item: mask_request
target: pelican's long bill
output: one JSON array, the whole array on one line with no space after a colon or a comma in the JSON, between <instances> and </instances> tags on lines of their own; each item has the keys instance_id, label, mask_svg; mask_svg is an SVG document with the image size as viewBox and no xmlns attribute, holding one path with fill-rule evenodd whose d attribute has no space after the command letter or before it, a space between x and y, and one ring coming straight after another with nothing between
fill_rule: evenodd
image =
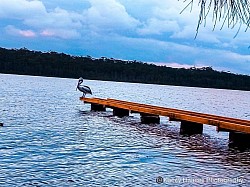
<instances>
[{"instance_id":1,"label":"pelican's long bill","mask_svg":"<svg viewBox=\"0 0 250 187\"><path fill-rule=\"evenodd\" d=\"M79 79L76 87L76 91L77 91L79 84L80 80Z\"/></svg>"}]
</instances>

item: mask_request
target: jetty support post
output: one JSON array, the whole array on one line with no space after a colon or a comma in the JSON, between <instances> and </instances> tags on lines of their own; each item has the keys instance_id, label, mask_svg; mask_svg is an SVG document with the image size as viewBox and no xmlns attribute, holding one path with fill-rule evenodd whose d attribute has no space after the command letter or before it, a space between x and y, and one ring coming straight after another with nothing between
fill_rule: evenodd
<instances>
[{"instance_id":1,"label":"jetty support post","mask_svg":"<svg viewBox=\"0 0 250 187\"><path fill-rule=\"evenodd\" d=\"M180 121L180 120L175 118L169 117L169 121Z\"/></svg>"},{"instance_id":2,"label":"jetty support post","mask_svg":"<svg viewBox=\"0 0 250 187\"><path fill-rule=\"evenodd\" d=\"M233 147L246 148L250 148L250 134L239 132L234 131L230 131L229 134L229 147Z\"/></svg>"},{"instance_id":3,"label":"jetty support post","mask_svg":"<svg viewBox=\"0 0 250 187\"><path fill-rule=\"evenodd\" d=\"M113 110L113 115L115 116L122 117L129 116L129 110L118 108L114 107Z\"/></svg>"},{"instance_id":4,"label":"jetty support post","mask_svg":"<svg viewBox=\"0 0 250 187\"><path fill-rule=\"evenodd\" d=\"M91 103L91 111L106 111L106 109L105 105Z\"/></svg>"},{"instance_id":5,"label":"jetty support post","mask_svg":"<svg viewBox=\"0 0 250 187\"><path fill-rule=\"evenodd\" d=\"M219 127L218 125L216 128L217 133L218 132L233 132L231 130Z\"/></svg>"},{"instance_id":6,"label":"jetty support post","mask_svg":"<svg viewBox=\"0 0 250 187\"><path fill-rule=\"evenodd\" d=\"M183 121L182 119L180 129L180 134L183 135L187 135L202 134L203 130L203 124L199 123L192 122L188 121Z\"/></svg>"},{"instance_id":7,"label":"jetty support post","mask_svg":"<svg viewBox=\"0 0 250 187\"><path fill-rule=\"evenodd\" d=\"M142 113L140 113L141 117L141 123L146 124L154 124L152 123L156 124L159 124L160 122L160 117L157 115Z\"/></svg>"}]
</instances>

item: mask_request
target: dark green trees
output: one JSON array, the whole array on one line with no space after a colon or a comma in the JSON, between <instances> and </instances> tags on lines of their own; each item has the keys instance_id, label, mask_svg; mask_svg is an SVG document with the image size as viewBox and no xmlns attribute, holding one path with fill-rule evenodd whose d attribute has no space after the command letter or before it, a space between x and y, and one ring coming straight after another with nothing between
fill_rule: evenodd
<instances>
[{"instance_id":1,"label":"dark green trees","mask_svg":"<svg viewBox=\"0 0 250 187\"><path fill-rule=\"evenodd\" d=\"M102 57L99 59L92 58L91 56L84 57L80 56L71 56L63 53L49 52L31 51L25 48L17 49L8 49L0 48L0 73L33 75L57 77L74 78L84 77L85 79L100 80L121 81L126 82L133 82L157 84L173 85L184 86L199 87L220 88L229 89L250 90L250 76L231 74L233 73L215 71L210 67L185 69L183 68L174 68L163 66L157 66L153 64L149 64L135 61L128 61L118 60L111 58Z\"/></svg>"}]
</instances>

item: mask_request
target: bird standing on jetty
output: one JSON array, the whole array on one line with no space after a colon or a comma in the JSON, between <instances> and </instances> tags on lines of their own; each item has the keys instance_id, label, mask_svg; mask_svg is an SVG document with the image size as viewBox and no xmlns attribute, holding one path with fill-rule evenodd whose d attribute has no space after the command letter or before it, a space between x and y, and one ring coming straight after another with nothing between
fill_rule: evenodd
<instances>
[{"instance_id":1,"label":"bird standing on jetty","mask_svg":"<svg viewBox=\"0 0 250 187\"><path fill-rule=\"evenodd\" d=\"M83 92L83 96L81 97L85 97L86 94L91 94L92 96L92 92L90 88L91 87L89 87L85 85L80 85L83 83L83 79L81 76L78 81L78 83L76 89L77 91L77 89L82 92Z\"/></svg>"}]
</instances>

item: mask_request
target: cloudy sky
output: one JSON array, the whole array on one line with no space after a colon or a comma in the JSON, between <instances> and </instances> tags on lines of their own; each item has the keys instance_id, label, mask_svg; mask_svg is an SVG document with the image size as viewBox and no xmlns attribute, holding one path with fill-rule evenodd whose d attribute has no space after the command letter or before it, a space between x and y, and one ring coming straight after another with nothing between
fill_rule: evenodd
<instances>
[{"instance_id":1,"label":"cloudy sky","mask_svg":"<svg viewBox=\"0 0 250 187\"><path fill-rule=\"evenodd\" d=\"M191 12L188 8L183 13L179 14L187 4L180 0L74 0L0 0L0 47L11 48L18 48L25 47L31 50L50 51L54 51L83 56L89 55L96 58L103 57L115 58L127 60L134 60L176 67L194 67L211 66L217 70L250 75L250 42L249 31L245 32L244 25L236 37L234 37L237 32L239 25L234 29L224 27L220 31L220 22L213 32L212 18L206 20L206 26L201 26L197 38L194 40L198 20L199 10L198 6L194 5Z\"/></svg>"}]
</instances>

